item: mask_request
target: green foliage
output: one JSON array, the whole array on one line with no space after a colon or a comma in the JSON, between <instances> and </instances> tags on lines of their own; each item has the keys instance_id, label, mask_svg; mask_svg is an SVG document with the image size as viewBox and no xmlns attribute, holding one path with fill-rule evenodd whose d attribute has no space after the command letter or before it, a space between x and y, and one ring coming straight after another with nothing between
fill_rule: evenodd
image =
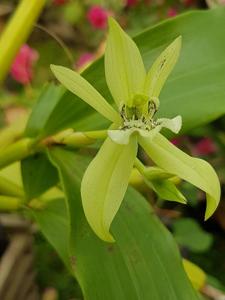
<instances>
[{"instance_id":1,"label":"green foliage","mask_svg":"<svg viewBox=\"0 0 225 300\"><path fill-rule=\"evenodd\" d=\"M157 218L143 197L132 189L128 191L123 204L112 226L112 232L118 242L112 245L103 242L93 233L88 224L83 213L79 192L82 175L87 163L84 158L70 151L54 147L50 152L51 159L58 168L66 196L66 206L62 199L51 203L45 211L34 213L43 233L56 248L59 253L71 267L81 286L85 299L155 299L173 299L198 299L184 272L176 246L170 234ZM67 240L70 233L70 242Z\"/></svg>"},{"instance_id":2,"label":"green foliage","mask_svg":"<svg viewBox=\"0 0 225 300\"><path fill-rule=\"evenodd\" d=\"M32 212L44 235L56 250L72 275L76 277L82 289L85 299L95 300L104 299L143 299L194 300L198 298L184 271L176 244L171 235L155 215L148 203L138 192L129 187L124 201L112 223L112 234L117 242L113 244L105 243L96 236L88 224L82 208L80 192L82 177L91 157L85 157L86 151L74 151L62 146L54 146L53 135L65 129L71 128L83 131L108 128L109 122L80 100L91 102L96 95L96 91L88 86L79 76L77 80L82 84L82 90L69 82L69 88L79 94L76 96L62 88L51 84L45 87L32 113L27 125L25 136L31 138L31 149L15 158L22 159L22 176L27 199L39 198L48 189L59 182L66 197L58 196L39 210L31 206ZM225 8L204 12L194 12L162 23L139 34L135 39L142 55L145 67L148 69L161 52L178 36L182 34L183 44L180 60L162 91L158 117L172 117L178 114L182 115L184 126L183 132L200 125L210 122L225 113L225 103L223 99L225 74L224 61L225 46L222 42L225 32ZM170 145L166 151L162 148L163 140L159 137L154 143L150 142L145 148L152 153L152 159L166 172L166 178L149 179L149 184L161 198L185 203L185 199L170 179L172 173L195 184L207 193L210 200L207 210L207 217L215 210L219 197L219 187L215 174L207 163L201 163L197 159L192 160ZM181 220L174 228L176 238L179 244L183 245L194 251L203 251L211 245L211 238L197 226ZM102 176L99 181L99 188L103 187L107 190L108 180L112 174L115 180L108 190L109 199L118 203L120 196L113 188L115 182L117 186L121 183L120 176L127 166L132 167L130 162L134 157L127 152L122 156L123 162L120 172L112 172L110 156L103 166L107 171L100 174L98 166L94 165L96 171L91 174L94 179ZM103 59L99 59L82 74L108 102L113 103L104 76ZM93 106L114 121L115 111L105 102L105 107L99 107L99 103ZM158 95L168 71L166 69L163 78L153 88L153 96ZM9 160L14 161L18 147L14 147ZM113 148L109 150L118 158L122 151ZM136 95L135 104L146 99L141 95ZM174 55L169 69L171 69L178 55ZM211 177L200 175L206 171L210 173ZM107 81L112 81L112 75L108 73ZM111 210L113 217L119 206ZM121 186L127 186L128 174L126 173L126 182ZM191 165L187 173L186 162ZM114 85L112 93L117 93ZM125 146L117 145L120 150ZM48 146L48 158L45 153ZM196 171L196 165L202 172ZM193 241L201 241L201 245Z\"/></svg>"},{"instance_id":3,"label":"green foliage","mask_svg":"<svg viewBox=\"0 0 225 300\"><path fill-rule=\"evenodd\" d=\"M211 121L217 118L225 113L225 103L223 100L223 83L225 79L225 73L223 65L224 59L224 46L223 39L225 30L224 21L225 9L221 8L208 11L204 11L194 12L182 15L172 20L166 21L157 26L146 30L135 38L137 44L143 57L145 66L149 68L153 61L166 46L170 42L177 36L182 35L182 52L178 63L170 77L163 88L160 100L161 104L159 116L171 117L178 113L182 116L183 122L183 132ZM67 92L60 98L50 97L50 103L55 100L55 105L49 114L48 124L42 127L47 134L56 132L69 126L81 130L86 130L104 128L107 124L103 118L99 117L77 97ZM109 91L104 78L104 73L103 60L101 59L90 67L82 74L107 100L112 101ZM42 118L43 111L39 110L40 105L44 102L43 98L36 107L33 115L39 115L39 122ZM46 102L45 110L48 110L48 103ZM31 130L29 124L27 132ZM33 122L33 118L29 122Z\"/></svg>"},{"instance_id":4,"label":"green foliage","mask_svg":"<svg viewBox=\"0 0 225 300\"><path fill-rule=\"evenodd\" d=\"M176 220L173 224L173 228L174 236L179 245L186 247L192 251L195 252L203 252L208 250L212 244L213 240L212 235L204 231L200 226L194 219L188 218L183 218Z\"/></svg>"},{"instance_id":5,"label":"green foliage","mask_svg":"<svg viewBox=\"0 0 225 300\"><path fill-rule=\"evenodd\" d=\"M27 200L31 200L31 199L41 195L42 194L51 187L57 184L58 180L58 176L57 171L52 165L47 158L45 153L37 153L21 161L21 169L23 181L23 185L25 190Z\"/></svg>"}]
</instances>

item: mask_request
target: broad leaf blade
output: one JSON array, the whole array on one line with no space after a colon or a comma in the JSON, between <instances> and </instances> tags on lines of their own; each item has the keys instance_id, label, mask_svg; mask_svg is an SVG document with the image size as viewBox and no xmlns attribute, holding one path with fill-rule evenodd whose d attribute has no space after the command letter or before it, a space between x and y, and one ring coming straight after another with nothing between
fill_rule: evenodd
<instances>
[{"instance_id":1,"label":"broad leaf blade","mask_svg":"<svg viewBox=\"0 0 225 300\"><path fill-rule=\"evenodd\" d=\"M185 153L168 141L165 137L160 134L157 134L152 141L141 137L139 139L141 145L156 165L163 169L167 172L175 175L187 181L201 189L206 192L207 202L205 217L206 220L213 214L217 207L220 199L220 185L219 180L212 166L205 161L197 158L194 158Z\"/></svg>"},{"instance_id":2,"label":"broad leaf blade","mask_svg":"<svg viewBox=\"0 0 225 300\"><path fill-rule=\"evenodd\" d=\"M142 33L135 37L135 41L140 50L146 68L150 68L158 56L173 39L180 35L182 36L182 49L180 58L174 70L167 80L160 96L160 109L158 112L158 117L166 117L171 118L178 114L182 115L183 123L182 132L186 132L190 129L204 124L214 120L225 113L224 89L225 75L225 59L224 55L225 49L224 37L225 33L225 8L220 8L212 10L191 12L166 21L146 30ZM34 127L41 131L43 136L54 133L69 127L73 127L77 130L90 130L107 128L109 124L106 120L97 113L93 113L93 109L69 92L65 92L60 98L52 96L38 104L32 115L26 132L30 136ZM106 100L112 103L113 100L108 89L105 78L103 59L100 59L83 72L82 76L96 88ZM42 122L42 117L44 112L48 113L48 122ZM54 109L48 110L49 102L54 102ZM45 104L47 109L42 109Z\"/></svg>"},{"instance_id":3,"label":"broad leaf blade","mask_svg":"<svg viewBox=\"0 0 225 300\"><path fill-rule=\"evenodd\" d=\"M131 189L127 193L124 201L112 225L112 233L115 237L117 242L111 245L100 240L93 232L88 225L84 216L82 209L81 200L78 196L80 182L86 163L82 162L83 158L69 151L57 148L53 148L50 153L51 159L57 165L67 198L70 215L70 260L76 276L82 288L85 299L96 300L103 299L112 300L116 299L120 300L129 299L149 299L160 300L164 299L173 300L197 300L198 298L189 282L183 269L181 261L177 248L171 235L159 221L152 211L149 206L140 194ZM40 225L43 231L50 240L52 238L44 224L42 218ZM60 209L57 213L62 217ZM52 225L54 228L54 222L52 219Z\"/></svg>"},{"instance_id":4,"label":"broad leaf blade","mask_svg":"<svg viewBox=\"0 0 225 300\"><path fill-rule=\"evenodd\" d=\"M21 161L21 171L23 180L23 184L25 191L27 199L31 199L37 197L53 186L58 182L58 174L56 168L49 162L48 158L45 153L38 153Z\"/></svg>"},{"instance_id":5,"label":"broad leaf blade","mask_svg":"<svg viewBox=\"0 0 225 300\"><path fill-rule=\"evenodd\" d=\"M132 106L132 101L133 97L137 94L142 94L143 90L146 73L140 52L133 40L122 30L115 20L111 19L109 21L109 30L105 55L105 74L107 83L113 97L119 108L121 108L122 104L127 104L128 106Z\"/></svg>"}]
</instances>

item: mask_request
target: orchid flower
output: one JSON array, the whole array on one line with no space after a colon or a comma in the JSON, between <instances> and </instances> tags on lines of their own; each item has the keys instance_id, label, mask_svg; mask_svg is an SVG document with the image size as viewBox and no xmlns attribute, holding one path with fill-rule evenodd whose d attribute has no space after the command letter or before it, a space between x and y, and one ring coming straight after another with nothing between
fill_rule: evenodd
<instances>
[{"instance_id":1,"label":"orchid flower","mask_svg":"<svg viewBox=\"0 0 225 300\"><path fill-rule=\"evenodd\" d=\"M206 219L210 217L217 207L220 197L220 187L218 178L213 168L205 161L189 156L167 140L160 132L161 128L165 127L178 134L181 127L181 115L171 119L164 118L156 119L155 114L159 106L159 94L168 76L172 70L178 58L181 46L181 37L177 37L161 54L156 60L148 72L146 72L141 55L135 43L120 27L111 17L109 23L109 32L105 56L105 72L107 84L117 107L117 111L102 97L98 91L79 74L62 66L51 66L53 72L58 80L69 90L75 94L113 123L108 130L108 136L97 154L88 167L82 180L81 193L84 212L89 223L96 234L104 241L113 242L114 239L109 230L114 217L118 211L127 189L130 176L137 154L139 143L161 172L177 176L191 183L205 192L207 198Z\"/></svg>"}]
</instances>

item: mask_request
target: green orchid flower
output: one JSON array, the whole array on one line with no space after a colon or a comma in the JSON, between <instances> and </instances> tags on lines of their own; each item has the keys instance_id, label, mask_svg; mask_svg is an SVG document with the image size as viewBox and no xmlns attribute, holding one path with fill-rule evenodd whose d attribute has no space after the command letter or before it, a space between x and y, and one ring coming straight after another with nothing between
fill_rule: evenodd
<instances>
[{"instance_id":1,"label":"green orchid flower","mask_svg":"<svg viewBox=\"0 0 225 300\"><path fill-rule=\"evenodd\" d=\"M178 58L181 46L181 37L176 38L162 53L156 60L148 72L146 72L141 55L135 43L120 27L112 17L109 21L109 32L105 56L105 72L107 84L114 99L117 107L117 111L101 96L99 92L80 75L72 70L59 66L50 66L56 77L65 87L91 106L106 118L113 122L108 132L108 136L97 154L88 167L84 175L81 186L81 193L83 206L86 217L94 232L104 241L113 242L114 238L109 231L112 222L120 206L128 186L130 176L137 154L139 143L161 172L177 176L191 183L206 193L207 203L205 219L209 218L218 206L220 195L220 186L218 178L213 168L206 162L200 159L191 157L170 143L160 132L161 128L165 127L178 134L182 121L180 116L170 119L163 118L159 119L154 118L159 106L159 94L168 76L172 70Z\"/></svg>"}]
</instances>

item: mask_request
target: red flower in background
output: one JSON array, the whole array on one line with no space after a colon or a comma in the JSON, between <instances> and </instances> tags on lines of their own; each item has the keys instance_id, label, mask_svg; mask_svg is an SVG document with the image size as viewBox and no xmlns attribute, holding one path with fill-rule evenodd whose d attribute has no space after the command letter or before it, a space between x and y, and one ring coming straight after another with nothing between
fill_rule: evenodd
<instances>
[{"instance_id":1,"label":"red flower in background","mask_svg":"<svg viewBox=\"0 0 225 300\"><path fill-rule=\"evenodd\" d=\"M53 0L53 4L58 5L63 5L67 3L68 2L70 1L68 0Z\"/></svg>"},{"instance_id":2,"label":"red flower in background","mask_svg":"<svg viewBox=\"0 0 225 300\"><path fill-rule=\"evenodd\" d=\"M32 69L34 64L38 59L39 56L37 51L31 48L27 45L23 45L20 49L11 67L10 73L13 79L14 79L18 82L25 85L31 82L33 75L33 71Z\"/></svg>"},{"instance_id":3,"label":"red flower in background","mask_svg":"<svg viewBox=\"0 0 225 300\"><path fill-rule=\"evenodd\" d=\"M105 29L107 25L107 20L110 15L110 12L102 7L98 5L94 5L88 10L87 14L87 18L90 23L94 28L99 29Z\"/></svg>"},{"instance_id":4,"label":"red flower in background","mask_svg":"<svg viewBox=\"0 0 225 300\"><path fill-rule=\"evenodd\" d=\"M84 53L81 55L80 56L77 61L75 65L76 68L80 70L81 69L88 65L90 63L94 60L94 56L93 53L87 52L85 53Z\"/></svg>"},{"instance_id":5,"label":"red flower in background","mask_svg":"<svg viewBox=\"0 0 225 300\"><path fill-rule=\"evenodd\" d=\"M189 6L191 6L195 4L196 0L183 0L183 4L188 7Z\"/></svg>"},{"instance_id":6,"label":"red flower in background","mask_svg":"<svg viewBox=\"0 0 225 300\"><path fill-rule=\"evenodd\" d=\"M178 15L178 11L174 8L172 7L168 9L167 14L168 17L174 17Z\"/></svg>"},{"instance_id":7,"label":"red flower in background","mask_svg":"<svg viewBox=\"0 0 225 300\"><path fill-rule=\"evenodd\" d=\"M133 7L137 5L139 1L137 0L126 0L125 2L127 3L125 5L128 7Z\"/></svg>"},{"instance_id":8,"label":"red flower in background","mask_svg":"<svg viewBox=\"0 0 225 300\"><path fill-rule=\"evenodd\" d=\"M195 144L194 153L198 155L207 155L215 153L217 149L215 144L214 143L212 139L208 138L203 138L200 140Z\"/></svg>"}]
</instances>

